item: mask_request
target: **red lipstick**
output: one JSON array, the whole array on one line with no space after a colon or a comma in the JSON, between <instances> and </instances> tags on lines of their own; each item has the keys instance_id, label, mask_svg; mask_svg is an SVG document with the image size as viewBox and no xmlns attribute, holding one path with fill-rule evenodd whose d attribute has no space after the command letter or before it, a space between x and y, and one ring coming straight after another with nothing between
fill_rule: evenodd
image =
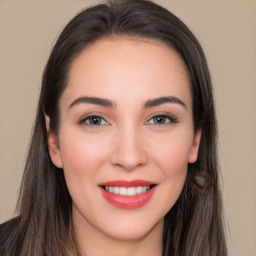
<instances>
[{"instance_id":1,"label":"red lipstick","mask_svg":"<svg viewBox=\"0 0 256 256\"><path fill-rule=\"evenodd\" d=\"M156 189L156 184L152 182L143 180L134 180L130 181L122 180L116 180L114 181L110 181L99 185L102 194L105 199L110 203L118 208L131 209L142 207L144 205L150 200L154 193Z\"/></svg>"}]
</instances>

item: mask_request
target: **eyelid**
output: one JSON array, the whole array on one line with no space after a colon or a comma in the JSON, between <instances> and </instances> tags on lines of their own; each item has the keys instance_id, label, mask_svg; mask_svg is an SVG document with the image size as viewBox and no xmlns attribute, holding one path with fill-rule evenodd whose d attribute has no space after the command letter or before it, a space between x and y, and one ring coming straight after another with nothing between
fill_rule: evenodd
<instances>
[{"instance_id":1,"label":"eyelid","mask_svg":"<svg viewBox=\"0 0 256 256\"><path fill-rule=\"evenodd\" d=\"M147 124L162 125L167 125L174 124L179 122L176 116L172 114L164 112L159 112L161 113L156 113L151 116L146 123ZM164 117L169 119L170 121L170 122L162 124L160 122L159 124L149 123L149 121L157 117Z\"/></svg>"},{"instance_id":2,"label":"eyelid","mask_svg":"<svg viewBox=\"0 0 256 256\"><path fill-rule=\"evenodd\" d=\"M79 125L84 125L92 127L99 128L103 126L110 125L110 124L107 120L102 113L94 112L90 113L89 113L81 117L78 122ZM152 125L150 124L157 125L161 125L159 126L167 125L171 125L179 122L178 118L174 115L168 112L169 113L163 112L159 112L152 114L148 119L147 117L146 125ZM94 124L96 125L90 124L86 124L85 121L92 117L96 117L100 118L106 122L105 124L98 124L100 125ZM161 124L162 123L150 123L150 120L157 117L163 117L169 119L169 122Z\"/></svg>"},{"instance_id":3,"label":"eyelid","mask_svg":"<svg viewBox=\"0 0 256 256\"><path fill-rule=\"evenodd\" d=\"M101 114L97 113L90 113L86 115L79 119L78 124L81 125L86 125L86 126L98 128L102 126L108 125L110 124L104 117L103 118ZM100 118L106 122L105 124L99 124L101 125L94 124L96 125L91 124L87 124L85 123L89 118L93 118L91 117L96 117Z\"/></svg>"}]
</instances>

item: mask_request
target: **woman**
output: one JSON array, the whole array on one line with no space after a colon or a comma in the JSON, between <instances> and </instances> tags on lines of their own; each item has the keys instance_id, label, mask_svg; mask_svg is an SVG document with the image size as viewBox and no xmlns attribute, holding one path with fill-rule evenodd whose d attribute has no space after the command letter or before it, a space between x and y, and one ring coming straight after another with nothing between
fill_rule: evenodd
<instances>
[{"instance_id":1,"label":"woman","mask_svg":"<svg viewBox=\"0 0 256 256\"><path fill-rule=\"evenodd\" d=\"M34 129L24 173L18 204L18 217L2 225L0 229L1 238L0 255L173 255L180 256L227 255L223 223L221 195L219 189L219 175L216 148L216 125L211 82L204 54L195 37L179 19L163 8L148 1L123 0L93 7L82 12L69 22L57 40L44 71L41 91Z\"/></svg>"}]
</instances>

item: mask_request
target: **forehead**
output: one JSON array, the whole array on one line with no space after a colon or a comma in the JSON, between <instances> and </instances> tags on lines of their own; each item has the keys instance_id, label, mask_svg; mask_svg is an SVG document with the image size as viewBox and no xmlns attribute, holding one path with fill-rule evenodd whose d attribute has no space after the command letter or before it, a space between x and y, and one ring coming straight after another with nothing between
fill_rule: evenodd
<instances>
[{"instance_id":1,"label":"forehead","mask_svg":"<svg viewBox=\"0 0 256 256\"><path fill-rule=\"evenodd\" d=\"M83 94L113 99L114 101L119 99L121 93L134 99L140 100L144 97L153 97L174 94L188 101L189 105L191 104L190 84L188 72L182 60L175 50L161 42L153 40L121 37L115 38L104 38L85 49L78 55L72 63L70 68L68 85L63 94L63 98L76 98Z\"/></svg>"}]
</instances>

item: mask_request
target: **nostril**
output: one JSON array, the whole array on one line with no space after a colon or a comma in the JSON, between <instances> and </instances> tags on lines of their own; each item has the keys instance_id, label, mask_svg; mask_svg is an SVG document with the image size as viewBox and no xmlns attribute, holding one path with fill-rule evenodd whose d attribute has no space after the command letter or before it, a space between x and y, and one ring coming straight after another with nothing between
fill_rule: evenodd
<instances>
[{"instance_id":1,"label":"nostril","mask_svg":"<svg viewBox=\"0 0 256 256\"><path fill-rule=\"evenodd\" d=\"M147 159L145 147L139 132L134 128L133 124L129 123L122 131L121 127L114 143L112 147L111 158L111 163L116 166L128 170L132 170L139 166L144 165Z\"/></svg>"}]
</instances>

